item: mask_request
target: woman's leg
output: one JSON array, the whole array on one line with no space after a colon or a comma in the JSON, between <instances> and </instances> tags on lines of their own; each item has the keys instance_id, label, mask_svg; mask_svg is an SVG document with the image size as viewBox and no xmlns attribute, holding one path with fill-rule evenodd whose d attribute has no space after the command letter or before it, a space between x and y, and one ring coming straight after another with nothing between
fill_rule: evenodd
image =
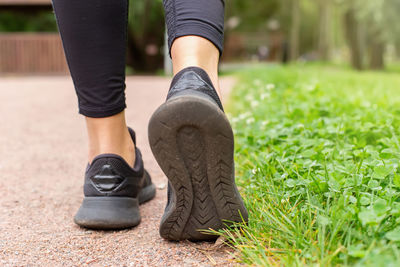
<instances>
[{"instance_id":1,"label":"woman's leg","mask_svg":"<svg viewBox=\"0 0 400 267\"><path fill-rule=\"evenodd\" d=\"M89 163L97 154L112 153L122 156L132 166L135 159L134 146L126 125L124 112L125 106L125 59L128 4L128 0L115 0L111 1L97 0L52 0L67 60L78 98L79 112L86 117L89 142Z\"/></svg>"},{"instance_id":2,"label":"woman's leg","mask_svg":"<svg viewBox=\"0 0 400 267\"><path fill-rule=\"evenodd\" d=\"M85 173L85 180L83 188L84 198L80 207L74 218L75 223L83 227L94 229L122 229L137 226L140 222L139 204L149 201L155 196L156 190L147 171L145 170L139 149L135 148L135 133L127 127L125 119L125 60L128 0L53 0L54 7L66 55L78 98L79 106L79 111L86 119L89 141L89 165Z\"/></svg>"},{"instance_id":3,"label":"woman's leg","mask_svg":"<svg viewBox=\"0 0 400 267\"><path fill-rule=\"evenodd\" d=\"M205 70L208 74L220 98L221 96L219 83L218 76L218 66L220 54L218 50L214 44L208 40L202 37L196 36L184 36L176 39L173 43L171 49L171 55L173 63L173 71L175 75L182 70L188 67L195 66L199 67Z\"/></svg>"},{"instance_id":4,"label":"woman's leg","mask_svg":"<svg viewBox=\"0 0 400 267\"><path fill-rule=\"evenodd\" d=\"M154 156L169 180L167 206L160 225L160 235L169 240L210 240L218 237L202 233L202 229L212 229L217 230L225 227L226 222L236 222L247 221L247 211L235 184L234 167L234 141L232 129L224 112L218 93L218 61L222 51L224 8L224 2L220 0L164 0L168 30L170 49L174 67L174 76L166 101L154 112L149 124L149 140Z\"/></svg>"},{"instance_id":5,"label":"woman's leg","mask_svg":"<svg viewBox=\"0 0 400 267\"><path fill-rule=\"evenodd\" d=\"M174 75L183 69L190 66L196 66L205 70L209 76L215 88L219 94L218 69L219 58L222 53L223 49L224 13L224 8L225 4L224 0L164 0L165 13L168 31L168 40L170 52L173 61Z\"/></svg>"}]
</instances>

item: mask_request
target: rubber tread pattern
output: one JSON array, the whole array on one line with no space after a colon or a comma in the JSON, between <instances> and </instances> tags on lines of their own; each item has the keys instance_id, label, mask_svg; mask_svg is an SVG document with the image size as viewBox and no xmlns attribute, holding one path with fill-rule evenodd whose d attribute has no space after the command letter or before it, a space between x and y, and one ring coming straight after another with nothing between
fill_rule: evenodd
<instances>
[{"instance_id":1,"label":"rubber tread pattern","mask_svg":"<svg viewBox=\"0 0 400 267\"><path fill-rule=\"evenodd\" d=\"M178 131L177 138L178 146L192 181L192 188L194 196L193 201L193 207L188 222L185 227L184 232L189 235L184 238L197 240L198 239L206 239L213 238L212 236L203 234L196 230L201 229L209 229L210 227L221 228L222 224L217 216L216 217L217 211L213 200L208 181L206 159L206 147L205 149L203 138L200 132L197 128L190 126L185 126Z\"/></svg>"},{"instance_id":2,"label":"rubber tread pattern","mask_svg":"<svg viewBox=\"0 0 400 267\"><path fill-rule=\"evenodd\" d=\"M233 144L233 133L225 114L215 105L208 100L197 96L182 96L165 102L153 115L149 125L149 139L151 147L157 161L169 180L172 193L161 222L160 229L161 236L169 240L182 240L187 239L195 241L216 239L216 236L203 234L201 230L210 228L216 230L223 228L226 220L236 222L247 221L247 211L236 187L234 177Z\"/></svg>"}]
</instances>

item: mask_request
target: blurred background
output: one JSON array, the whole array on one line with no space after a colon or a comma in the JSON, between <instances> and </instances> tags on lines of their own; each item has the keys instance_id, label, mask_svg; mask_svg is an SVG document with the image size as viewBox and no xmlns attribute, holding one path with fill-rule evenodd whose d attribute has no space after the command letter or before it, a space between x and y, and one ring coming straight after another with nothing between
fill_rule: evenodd
<instances>
[{"instance_id":1,"label":"blurred background","mask_svg":"<svg viewBox=\"0 0 400 267\"><path fill-rule=\"evenodd\" d=\"M226 0L225 51L221 62L225 64L256 62L273 62L286 63L294 61L321 61L347 65L359 70L368 69L384 69L394 64L400 57L400 24L398 18L400 11L400 0ZM55 74L68 73L50 0L0 0L0 74ZM164 70L165 48L165 30L162 4L162 0L130 0L130 6L127 55L127 74L142 73L160 73Z\"/></svg>"}]
</instances>

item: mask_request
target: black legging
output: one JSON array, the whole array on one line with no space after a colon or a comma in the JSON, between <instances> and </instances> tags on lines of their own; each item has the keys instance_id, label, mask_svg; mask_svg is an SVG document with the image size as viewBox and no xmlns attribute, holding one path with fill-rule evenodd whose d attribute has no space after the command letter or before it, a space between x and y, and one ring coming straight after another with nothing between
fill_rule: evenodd
<instances>
[{"instance_id":1,"label":"black legging","mask_svg":"<svg viewBox=\"0 0 400 267\"><path fill-rule=\"evenodd\" d=\"M126 106L125 101L125 55L127 36L128 0L53 0L53 5L67 60L78 98L80 113L89 117L106 117L114 115L124 110ZM165 15L168 31L168 39L169 49L176 38L188 35L195 35L203 37L211 41L222 54L223 44L224 10L224 0L164 0Z\"/></svg>"}]
</instances>

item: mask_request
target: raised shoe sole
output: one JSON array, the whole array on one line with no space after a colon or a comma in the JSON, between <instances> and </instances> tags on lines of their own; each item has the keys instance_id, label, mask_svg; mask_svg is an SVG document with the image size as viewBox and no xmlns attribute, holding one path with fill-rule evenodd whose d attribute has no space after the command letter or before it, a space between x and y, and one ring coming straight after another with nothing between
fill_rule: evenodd
<instances>
[{"instance_id":1,"label":"raised shoe sole","mask_svg":"<svg viewBox=\"0 0 400 267\"><path fill-rule=\"evenodd\" d=\"M159 165L169 180L172 189L170 203L167 207L161 221L160 230L160 235L167 240L187 240L198 241L215 239L217 236L204 233L205 228L217 230L225 227L230 222L238 222L247 221L247 211L235 184L233 155L234 145L233 133L229 122L224 113L206 97L195 95L186 95L171 99L159 107L152 116L149 125L149 140L152 151Z\"/></svg>"}]
</instances>

